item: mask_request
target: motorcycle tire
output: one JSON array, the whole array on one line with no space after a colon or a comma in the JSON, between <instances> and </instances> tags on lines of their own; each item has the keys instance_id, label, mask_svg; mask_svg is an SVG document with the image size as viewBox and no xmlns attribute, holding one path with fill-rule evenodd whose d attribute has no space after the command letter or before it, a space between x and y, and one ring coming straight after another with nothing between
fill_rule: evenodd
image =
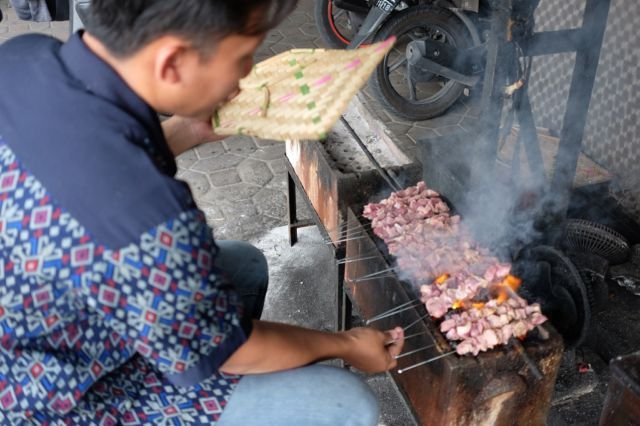
<instances>
[{"instance_id":1,"label":"motorcycle tire","mask_svg":"<svg viewBox=\"0 0 640 426\"><path fill-rule=\"evenodd\" d=\"M386 110L401 118L416 121L431 119L441 115L449 109L462 95L465 88L463 84L449 80L438 90L434 94L423 100L411 99L411 94L406 96L396 90L400 83L395 86L391 81L389 66L390 56L394 53L393 49L383 60L373 73L369 85L373 95L382 105ZM417 29L434 28L446 36L446 42L461 48L468 48L472 46L471 38L465 26L453 13L446 9L430 6L420 6L407 9L391 17L381 28L375 38L376 41L381 41L395 35L398 40L395 46L402 46L402 37L412 31ZM408 82L408 67L404 66L404 85ZM436 75L432 77L442 79ZM404 50L399 53L404 54ZM414 94L416 89L414 85Z\"/></svg>"},{"instance_id":2,"label":"motorcycle tire","mask_svg":"<svg viewBox=\"0 0 640 426\"><path fill-rule=\"evenodd\" d=\"M341 49L346 48L357 31L357 28L352 28L351 31L346 31L336 20L336 14L334 8L333 0L315 0L314 9L314 19L319 33L322 39L329 48ZM350 18L355 18L364 19L365 15L360 15L354 12L343 11L350 15Z\"/></svg>"}]
</instances>

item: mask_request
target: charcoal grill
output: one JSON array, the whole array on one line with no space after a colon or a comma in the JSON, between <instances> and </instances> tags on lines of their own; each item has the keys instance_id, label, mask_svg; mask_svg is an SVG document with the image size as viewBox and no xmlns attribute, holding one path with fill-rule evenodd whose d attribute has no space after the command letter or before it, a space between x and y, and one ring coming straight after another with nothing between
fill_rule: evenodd
<instances>
[{"instance_id":1,"label":"charcoal grill","mask_svg":"<svg viewBox=\"0 0 640 426\"><path fill-rule=\"evenodd\" d=\"M499 214L490 222L480 222L476 229L490 241L496 229L509 222L500 220L520 213L514 207L527 205L538 213L535 224L540 233L538 244L555 245L563 229L574 186L574 178L609 7L611 0L587 0L582 28L533 34L526 16L513 20L514 13L532 13L538 1L518 0L486 0L492 30L487 43L487 57L481 107L483 117L472 137L459 139L457 146L447 138L436 141L421 141L422 175L429 186L437 190L462 215L471 216L484 190L501 191L507 195L494 209ZM338 263L338 328L349 327L351 302L362 318L367 319L407 302L415 297L415 290L390 270L392 263L381 241L372 236L359 216L364 203L386 197L391 189L379 170L345 170L350 161L333 161L322 144L295 141L287 143L291 240L295 243L295 229L304 224L297 221L295 209L295 186L313 209L314 222L334 249ZM548 340L531 332L523 343L525 357L507 347L498 348L475 357L451 355L403 374L392 372L392 377L420 423L426 425L459 425L476 424L499 425L541 425L545 423L563 350L563 340L552 326L547 325ZM549 183L543 175L542 158L526 88L516 92L515 113L521 126L518 140L531 165L533 187L518 187L514 193L512 170L497 163L499 126L504 104L504 88L512 78L506 66L518 58L519 51L532 56L576 51L576 63L554 169ZM452 348L433 323L421 306L375 322L375 326L383 330L396 325L414 324L411 333L424 332L406 344L406 352L430 345L432 349L402 358L402 366L451 352ZM401 180L404 188L419 179L414 165L383 167ZM584 306L583 320L588 317L589 302L579 290ZM550 187L557 192L553 203L545 190ZM523 247L505 247L506 252L523 249L526 242L522 241ZM537 379L532 367L542 371L542 377ZM348 238L343 241L340 230L346 228ZM471 140L477 141L472 148L464 144ZM581 340L581 327L573 342ZM534 7L521 7L528 2ZM371 279L361 279L371 273Z\"/></svg>"},{"instance_id":2,"label":"charcoal grill","mask_svg":"<svg viewBox=\"0 0 640 426\"><path fill-rule=\"evenodd\" d=\"M545 423L563 350L562 339L552 327L547 327L550 337L544 341L534 332L522 343L529 358L542 373L542 379L538 380L525 359L507 347L498 348L475 357L451 355L403 374L393 371L391 376L410 405L422 425L541 425ZM391 267L392 263L385 254L379 240L368 233L362 238L362 229L368 229L365 222L358 219L354 211L350 209L348 218L350 238L347 243L346 252L347 258L359 259L366 254L376 253L372 259L348 263L345 272L345 289L361 317L367 319L416 298L416 290L409 284L400 280L396 274L391 273L365 280L359 278ZM415 323L407 333L425 333L406 343L403 352L433 345L433 349L426 352L422 351L402 359L399 364L400 368L434 357L451 352L452 348L431 319L418 320L427 313L422 306L378 321L374 325L381 330Z\"/></svg>"}]
</instances>

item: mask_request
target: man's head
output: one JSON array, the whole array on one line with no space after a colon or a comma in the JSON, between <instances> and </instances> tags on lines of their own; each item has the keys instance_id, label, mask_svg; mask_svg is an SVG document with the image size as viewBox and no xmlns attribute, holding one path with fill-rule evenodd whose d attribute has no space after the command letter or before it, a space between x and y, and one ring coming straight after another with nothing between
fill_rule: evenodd
<instances>
[{"instance_id":1,"label":"man's head","mask_svg":"<svg viewBox=\"0 0 640 426\"><path fill-rule=\"evenodd\" d=\"M116 68L130 85L156 109L181 115L198 116L209 113L237 90L238 81L251 70L253 55L267 31L275 26L295 7L297 0L93 0L86 25L88 45Z\"/></svg>"}]
</instances>

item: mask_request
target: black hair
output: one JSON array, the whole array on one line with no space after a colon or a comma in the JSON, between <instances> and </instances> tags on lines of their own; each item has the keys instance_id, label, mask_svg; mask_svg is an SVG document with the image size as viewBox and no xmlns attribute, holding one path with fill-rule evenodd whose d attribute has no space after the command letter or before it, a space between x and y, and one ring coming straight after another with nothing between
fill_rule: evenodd
<instances>
[{"instance_id":1,"label":"black hair","mask_svg":"<svg viewBox=\"0 0 640 426\"><path fill-rule=\"evenodd\" d=\"M212 43L232 34L247 35L260 35L277 26L296 6L298 0L92 0L88 18L85 26L88 32L101 41L112 54L119 57L129 56L162 35L173 34L183 37L193 43L194 47L206 54L211 51Z\"/></svg>"}]
</instances>

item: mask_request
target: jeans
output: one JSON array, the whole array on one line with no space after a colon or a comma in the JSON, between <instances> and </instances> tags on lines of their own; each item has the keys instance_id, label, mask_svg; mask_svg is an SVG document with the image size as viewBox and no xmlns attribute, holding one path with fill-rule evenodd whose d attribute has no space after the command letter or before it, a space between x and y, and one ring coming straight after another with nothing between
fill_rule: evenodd
<instances>
[{"instance_id":1,"label":"jeans","mask_svg":"<svg viewBox=\"0 0 640 426\"><path fill-rule=\"evenodd\" d=\"M242 300L244 307L245 315L249 316L254 319L259 319L263 310L268 284L268 267L266 259L260 250L248 243L240 241L229 241L221 240L216 242L219 248L215 263L216 267L222 270L223 274L235 287L236 291Z\"/></svg>"},{"instance_id":2,"label":"jeans","mask_svg":"<svg viewBox=\"0 0 640 426\"><path fill-rule=\"evenodd\" d=\"M313 365L274 373L244 376L234 391L218 423L219 426L370 426L376 425L379 413L377 399L369 387L355 375L344 369L322 365ZM247 243L238 241L216 241L220 249L215 264L235 286L245 305L245 312L257 320L261 316L268 284L268 269L265 257L258 249Z\"/></svg>"}]
</instances>

